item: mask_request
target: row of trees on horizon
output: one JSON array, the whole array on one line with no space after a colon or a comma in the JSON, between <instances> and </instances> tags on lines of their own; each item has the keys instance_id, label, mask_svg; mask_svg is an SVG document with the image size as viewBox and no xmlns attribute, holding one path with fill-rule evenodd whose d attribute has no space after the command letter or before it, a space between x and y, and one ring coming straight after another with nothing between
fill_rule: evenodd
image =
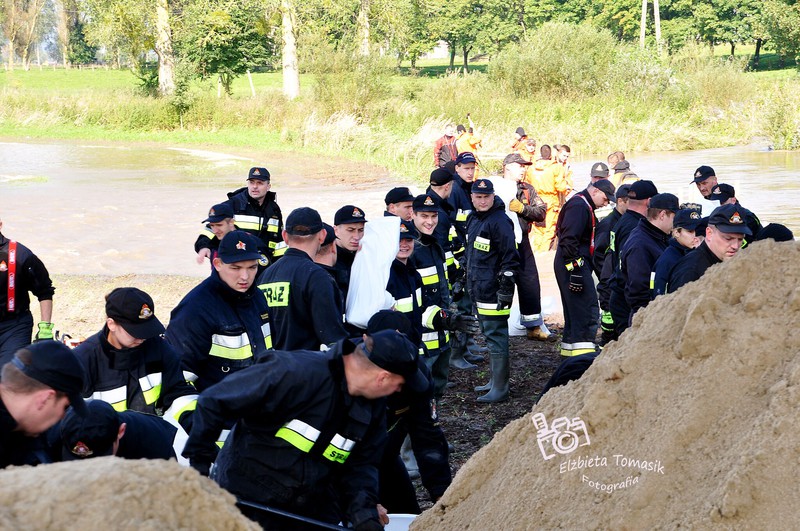
<instances>
[{"instance_id":1,"label":"row of trees on horizon","mask_svg":"<svg viewBox=\"0 0 800 531\"><path fill-rule=\"evenodd\" d=\"M69 65L103 62L119 67L129 67L142 78L149 76L159 95L170 94L175 90L176 74L183 67L200 78L218 77L227 91L233 78L249 70L284 68L284 91L290 99L299 95L299 73L310 61L343 49L361 56L382 55L410 61L412 66L441 40L448 43L451 67L455 66L457 53L465 71L470 57L478 52L492 56L509 44L524 41L527 34L549 21L592 24L609 31L621 41L637 41L646 29L649 43L660 50L673 51L691 41L728 46L732 56L738 44L755 44L755 64L764 45L782 57L794 61L800 52L800 3L796 0L662 0L654 5L645 0L307 0L300 2L293 0L0 0L0 27L4 44L6 69L12 69L20 61L25 69L45 51L49 60ZM148 68L148 58L157 57L158 69Z\"/></svg>"}]
</instances>

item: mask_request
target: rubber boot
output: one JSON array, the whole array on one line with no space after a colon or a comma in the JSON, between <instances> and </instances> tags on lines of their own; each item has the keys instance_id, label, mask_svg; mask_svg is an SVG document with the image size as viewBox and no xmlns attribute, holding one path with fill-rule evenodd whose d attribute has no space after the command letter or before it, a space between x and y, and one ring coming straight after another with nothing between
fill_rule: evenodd
<instances>
[{"instance_id":1,"label":"rubber boot","mask_svg":"<svg viewBox=\"0 0 800 531\"><path fill-rule=\"evenodd\" d=\"M467 336L465 332L458 331L460 332L454 332L451 336L450 360L449 365L452 367L460 369L473 369L477 367L472 364L465 358L467 342Z\"/></svg>"},{"instance_id":2,"label":"rubber boot","mask_svg":"<svg viewBox=\"0 0 800 531\"><path fill-rule=\"evenodd\" d=\"M490 391L492 387L492 382L490 377L490 381L486 384L474 387L474 391L479 392L481 392Z\"/></svg>"},{"instance_id":3,"label":"rubber boot","mask_svg":"<svg viewBox=\"0 0 800 531\"><path fill-rule=\"evenodd\" d=\"M509 356L507 354L498 356L492 355L490 359L491 371L491 390L484 395L478 397L477 401L481 403L495 403L508 400L509 396Z\"/></svg>"},{"instance_id":4,"label":"rubber boot","mask_svg":"<svg viewBox=\"0 0 800 531\"><path fill-rule=\"evenodd\" d=\"M485 354L489 351L487 347L482 347L476 343L473 336L467 336L466 350L464 354L464 358L468 361L473 363L482 362L486 359L482 354Z\"/></svg>"}]
</instances>

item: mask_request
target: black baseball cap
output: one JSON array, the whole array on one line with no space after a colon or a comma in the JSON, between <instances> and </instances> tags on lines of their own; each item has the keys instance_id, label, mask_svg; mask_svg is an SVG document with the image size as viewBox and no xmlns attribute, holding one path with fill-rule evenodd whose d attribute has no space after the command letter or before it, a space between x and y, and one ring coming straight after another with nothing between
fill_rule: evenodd
<instances>
[{"instance_id":1,"label":"black baseball cap","mask_svg":"<svg viewBox=\"0 0 800 531\"><path fill-rule=\"evenodd\" d=\"M66 394L72 406L78 414L85 415L87 411L82 394L84 386L84 369L82 363L72 351L67 346L60 342L52 340L43 340L34 343L18 351L10 362L25 375L55 390ZM19 358L19 353L25 351L30 354L30 359L27 364Z\"/></svg>"},{"instance_id":2,"label":"black baseball cap","mask_svg":"<svg viewBox=\"0 0 800 531\"><path fill-rule=\"evenodd\" d=\"M402 202L408 202L413 201L414 197L410 192L408 187L397 187L392 189L386 194L385 199L385 203L388 207L388 205Z\"/></svg>"},{"instance_id":3,"label":"black baseball cap","mask_svg":"<svg viewBox=\"0 0 800 531\"><path fill-rule=\"evenodd\" d=\"M628 197L628 193L630 189L631 185L629 184L621 184L616 190L616 191L615 195L616 199L624 198L627 199Z\"/></svg>"},{"instance_id":4,"label":"black baseball cap","mask_svg":"<svg viewBox=\"0 0 800 531\"><path fill-rule=\"evenodd\" d=\"M421 194L414 199L412 206L413 212L439 212L439 202L438 198L434 198L431 194Z\"/></svg>"},{"instance_id":5,"label":"black baseball cap","mask_svg":"<svg viewBox=\"0 0 800 531\"><path fill-rule=\"evenodd\" d=\"M682 228L687 230L696 231L701 222L701 215L696 210L690 209L679 209L673 221L673 226L676 228Z\"/></svg>"},{"instance_id":6,"label":"black baseball cap","mask_svg":"<svg viewBox=\"0 0 800 531\"><path fill-rule=\"evenodd\" d=\"M759 230L754 240L757 241L768 239L772 239L778 242L794 241L794 234L789 228L784 225L776 223L771 223Z\"/></svg>"},{"instance_id":7,"label":"black baseball cap","mask_svg":"<svg viewBox=\"0 0 800 531\"><path fill-rule=\"evenodd\" d=\"M709 166L704 165L697 168L694 174L694 177L690 184L693 183L698 183L704 181L709 178L715 176L715 171Z\"/></svg>"},{"instance_id":8,"label":"black baseball cap","mask_svg":"<svg viewBox=\"0 0 800 531\"><path fill-rule=\"evenodd\" d=\"M728 204L716 208L709 217L708 224L714 226L722 232L748 235L752 235L752 231L747 226L745 222L745 216L748 211L737 204Z\"/></svg>"},{"instance_id":9,"label":"black baseball cap","mask_svg":"<svg viewBox=\"0 0 800 531\"><path fill-rule=\"evenodd\" d=\"M85 416L77 415L72 408L68 410L61 424L62 456L64 461L112 455L114 444L117 440L121 422L118 412L108 403L101 400L88 400L86 404L87 412Z\"/></svg>"},{"instance_id":10,"label":"black baseball cap","mask_svg":"<svg viewBox=\"0 0 800 531\"><path fill-rule=\"evenodd\" d=\"M521 165L532 165L533 163L523 158L519 153L515 152L516 153L511 153L505 156L503 160L503 166L514 163L517 163Z\"/></svg>"},{"instance_id":11,"label":"black baseball cap","mask_svg":"<svg viewBox=\"0 0 800 531\"><path fill-rule=\"evenodd\" d=\"M518 127L514 132L522 137L523 137L527 136L523 127Z\"/></svg>"},{"instance_id":12,"label":"black baseball cap","mask_svg":"<svg viewBox=\"0 0 800 531\"><path fill-rule=\"evenodd\" d=\"M473 153L471 152L463 152L459 153L455 161L457 165L469 163L476 163L477 161Z\"/></svg>"},{"instance_id":13,"label":"black baseball cap","mask_svg":"<svg viewBox=\"0 0 800 531\"><path fill-rule=\"evenodd\" d=\"M416 239L419 235L417 231L413 222L409 221L401 220L399 229L400 233L400 239Z\"/></svg>"},{"instance_id":14,"label":"black baseball cap","mask_svg":"<svg viewBox=\"0 0 800 531\"><path fill-rule=\"evenodd\" d=\"M596 162L592 167L590 174L590 178L608 178L609 174L609 168L605 163L601 162Z\"/></svg>"},{"instance_id":15,"label":"black baseball cap","mask_svg":"<svg viewBox=\"0 0 800 531\"><path fill-rule=\"evenodd\" d=\"M346 205L337 210L334 216L334 225L357 223L362 223L367 221L363 210L353 205Z\"/></svg>"},{"instance_id":16,"label":"black baseball cap","mask_svg":"<svg viewBox=\"0 0 800 531\"><path fill-rule=\"evenodd\" d=\"M216 223L229 218L234 218L234 212L232 207L227 203L223 203L212 206L208 213L208 217L202 223Z\"/></svg>"},{"instance_id":17,"label":"black baseball cap","mask_svg":"<svg viewBox=\"0 0 800 531\"><path fill-rule=\"evenodd\" d=\"M495 192L493 182L487 179L476 179L472 184L471 189L471 193L484 194L494 194Z\"/></svg>"},{"instance_id":18,"label":"black baseball cap","mask_svg":"<svg viewBox=\"0 0 800 531\"><path fill-rule=\"evenodd\" d=\"M631 184L631 187L628 194L628 199L641 200L646 200L658 194L657 188L653 182L648 180L640 180Z\"/></svg>"},{"instance_id":19,"label":"black baseball cap","mask_svg":"<svg viewBox=\"0 0 800 531\"><path fill-rule=\"evenodd\" d=\"M285 229L288 234L295 235L310 235L319 233L324 228L322 220L318 212L312 208L306 207L301 207L293 210L286 219Z\"/></svg>"},{"instance_id":20,"label":"black baseball cap","mask_svg":"<svg viewBox=\"0 0 800 531\"><path fill-rule=\"evenodd\" d=\"M259 249L259 240L254 236L246 232L239 230L234 230L225 235L220 243L218 250L218 258L224 263L228 264L250 260L263 260L264 258Z\"/></svg>"},{"instance_id":21,"label":"black baseball cap","mask_svg":"<svg viewBox=\"0 0 800 531\"><path fill-rule=\"evenodd\" d=\"M416 392L424 392L429 388L430 382L418 367L419 348L410 341L407 336L394 330L383 330L370 335L373 341L372 351L368 350L364 347L368 357L372 363L391 373L405 377L405 386Z\"/></svg>"},{"instance_id":22,"label":"black baseball cap","mask_svg":"<svg viewBox=\"0 0 800 531\"><path fill-rule=\"evenodd\" d=\"M706 199L713 200L718 200L721 204L736 196L734 187L728 184L721 183L723 184L719 184L713 188L711 193Z\"/></svg>"},{"instance_id":23,"label":"black baseball cap","mask_svg":"<svg viewBox=\"0 0 800 531\"><path fill-rule=\"evenodd\" d=\"M430 184L436 186L441 186L445 185L453 180L453 173L445 168L437 168L431 172L430 177Z\"/></svg>"},{"instance_id":24,"label":"black baseball cap","mask_svg":"<svg viewBox=\"0 0 800 531\"><path fill-rule=\"evenodd\" d=\"M270 180L270 175L269 171L265 168L261 167L254 167L249 170L247 181L248 180L254 179L269 182Z\"/></svg>"},{"instance_id":25,"label":"black baseball cap","mask_svg":"<svg viewBox=\"0 0 800 531\"><path fill-rule=\"evenodd\" d=\"M651 198L648 206L650 208L668 210L674 213L679 210L679 201L676 195L668 193L660 193Z\"/></svg>"},{"instance_id":26,"label":"black baseball cap","mask_svg":"<svg viewBox=\"0 0 800 531\"><path fill-rule=\"evenodd\" d=\"M323 226L326 231L326 235L321 245L322 246L326 246L331 244L337 239L334 228L330 224L323 223Z\"/></svg>"},{"instance_id":27,"label":"black baseball cap","mask_svg":"<svg viewBox=\"0 0 800 531\"><path fill-rule=\"evenodd\" d=\"M456 129L458 133L459 132L466 132L466 129L464 125L462 124L458 124Z\"/></svg>"},{"instance_id":28,"label":"black baseball cap","mask_svg":"<svg viewBox=\"0 0 800 531\"><path fill-rule=\"evenodd\" d=\"M616 201L615 190L616 192L615 186L607 179L601 179L591 185L592 186L602 191L607 197L608 201L612 203Z\"/></svg>"},{"instance_id":29,"label":"black baseball cap","mask_svg":"<svg viewBox=\"0 0 800 531\"><path fill-rule=\"evenodd\" d=\"M117 323L129 334L135 338L145 340L164 334L165 328L155 315L154 303L152 298L145 292L135 287L121 287L113 290L106 296L106 304L105 309L107 317L111 318Z\"/></svg>"}]
</instances>

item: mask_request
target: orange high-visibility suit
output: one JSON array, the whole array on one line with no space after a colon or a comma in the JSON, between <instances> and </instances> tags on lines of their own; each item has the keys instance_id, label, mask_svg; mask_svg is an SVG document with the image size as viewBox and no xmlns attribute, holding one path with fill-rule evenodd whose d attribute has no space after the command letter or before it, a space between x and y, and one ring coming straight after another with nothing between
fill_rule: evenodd
<instances>
[{"instance_id":1,"label":"orange high-visibility suit","mask_svg":"<svg viewBox=\"0 0 800 531\"><path fill-rule=\"evenodd\" d=\"M572 172L566 165L553 161L540 159L535 162L526 174L525 181L533 185L537 193L547 205L547 210L544 227L534 224L531 231L532 245L534 252L548 252L554 244L556 222L563 201L572 189Z\"/></svg>"}]
</instances>

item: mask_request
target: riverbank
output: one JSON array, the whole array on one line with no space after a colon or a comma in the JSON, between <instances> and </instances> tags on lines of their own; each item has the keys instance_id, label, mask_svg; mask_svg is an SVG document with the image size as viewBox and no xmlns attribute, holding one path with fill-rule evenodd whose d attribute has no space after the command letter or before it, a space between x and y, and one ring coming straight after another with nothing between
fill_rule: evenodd
<instances>
[{"instance_id":1,"label":"riverbank","mask_svg":"<svg viewBox=\"0 0 800 531\"><path fill-rule=\"evenodd\" d=\"M481 158L488 171L499 169L499 159L507 152L515 129L520 126L542 143L564 143L572 146L574 155L604 154L619 149L628 152L689 150L747 144L759 136L778 149L800 147L800 77L788 71L779 76L744 72L735 64L706 61L642 64L629 61L631 69L659 65L657 73L631 71L617 84L604 79L599 85L566 92L545 86L520 87L496 68L488 73L452 74L430 78L378 68L364 87L346 83L346 72L334 78L309 75L303 78L306 89L298 100L286 101L275 84L276 73L254 74L255 98L247 92L218 99L209 84L197 84L180 102L174 98L157 99L137 94L135 78L130 74L127 84L119 71L50 70L0 73L0 136L17 139L149 142L223 149L302 153L310 156L335 155L359 162L370 162L389 169L393 177L423 179L432 167L432 144L449 121L464 122L469 112L483 140ZM318 87L332 85L337 89L324 91Z\"/></svg>"}]
</instances>

